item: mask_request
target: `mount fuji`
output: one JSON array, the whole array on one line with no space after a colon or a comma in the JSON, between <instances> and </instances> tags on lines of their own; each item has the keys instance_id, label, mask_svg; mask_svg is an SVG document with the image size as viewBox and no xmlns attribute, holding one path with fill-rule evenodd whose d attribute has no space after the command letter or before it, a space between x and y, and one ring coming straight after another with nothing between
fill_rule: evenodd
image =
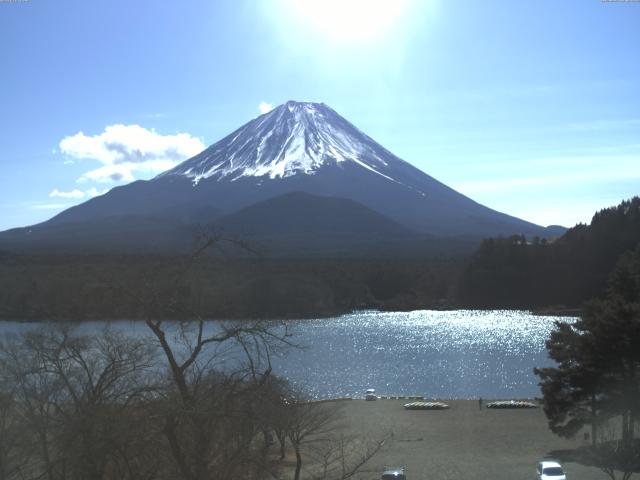
<instances>
[{"instance_id":1,"label":"mount fuji","mask_svg":"<svg viewBox=\"0 0 640 480\"><path fill-rule=\"evenodd\" d=\"M455 191L388 151L325 104L290 101L252 120L197 155L148 181L136 181L66 210L44 223L0 233L0 247L9 248L65 249L168 250L185 248L192 239L193 225L212 224L223 230L263 240L276 249L284 245L304 254L306 244L322 250L322 244L343 249L382 246L419 245L427 239L446 237L478 238L489 236L519 234L544 237L559 233L488 208Z\"/></svg>"}]
</instances>

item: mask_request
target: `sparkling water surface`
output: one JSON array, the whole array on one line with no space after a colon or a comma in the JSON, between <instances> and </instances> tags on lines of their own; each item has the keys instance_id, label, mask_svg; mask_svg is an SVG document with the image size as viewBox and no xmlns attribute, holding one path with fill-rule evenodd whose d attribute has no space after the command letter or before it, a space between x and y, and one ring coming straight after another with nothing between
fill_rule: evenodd
<instances>
[{"instance_id":1,"label":"sparkling water surface","mask_svg":"<svg viewBox=\"0 0 640 480\"><path fill-rule=\"evenodd\" d=\"M356 313L336 318L297 322L301 338L310 346L305 352L294 351L276 362L276 370L317 397L362 395L366 388L375 388L379 395L423 395L430 398L532 398L540 395L537 378L533 373L533 368L552 365L544 345L556 321L572 321L565 317L536 316L524 311L460 311L369 312Z\"/></svg>"},{"instance_id":2,"label":"sparkling water surface","mask_svg":"<svg viewBox=\"0 0 640 480\"><path fill-rule=\"evenodd\" d=\"M285 377L314 397L362 396L365 389L374 387L379 395L422 395L429 398L533 398L541 395L532 368L553 365L543 345L557 321L573 321L566 317L536 316L524 311L481 311L460 310L456 311L360 312L333 318L292 321L295 342L305 348L292 350L273 359L274 372ZM144 322L119 321L109 323L133 334L147 334ZM0 333L36 328L39 324L24 324L3 321L0 325ZM85 322L81 329L101 329L105 322Z\"/></svg>"}]
</instances>

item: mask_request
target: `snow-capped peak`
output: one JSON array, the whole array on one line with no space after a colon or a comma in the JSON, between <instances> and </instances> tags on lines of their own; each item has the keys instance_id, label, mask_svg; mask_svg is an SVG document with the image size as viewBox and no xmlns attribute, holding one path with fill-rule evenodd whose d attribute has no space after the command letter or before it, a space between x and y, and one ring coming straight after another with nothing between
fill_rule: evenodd
<instances>
[{"instance_id":1,"label":"snow-capped peak","mask_svg":"<svg viewBox=\"0 0 640 480\"><path fill-rule=\"evenodd\" d=\"M166 172L161 176L176 175L188 176L196 184L204 179L210 178L235 180L244 177L284 178L298 174L315 174L322 166L339 165L345 162L352 162L373 173L394 181L387 173L389 158L402 162L327 106L321 103L288 101L251 121L194 157Z\"/></svg>"}]
</instances>

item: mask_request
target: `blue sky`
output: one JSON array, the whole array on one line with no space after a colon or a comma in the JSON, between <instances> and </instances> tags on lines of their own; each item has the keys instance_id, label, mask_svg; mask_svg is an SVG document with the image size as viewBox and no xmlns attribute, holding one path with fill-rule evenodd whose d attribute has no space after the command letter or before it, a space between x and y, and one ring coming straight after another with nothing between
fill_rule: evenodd
<instances>
[{"instance_id":1,"label":"blue sky","mask_svg":"<svg viewBox=\"0 0 640 480\"><path fill-rule=\"evenodd\" d=\"M511 2L486 0L250 0L164 2L141 0L0 0L0 230L44 221L65 208L127 181L149 178L217 140L259 114L259 105L277 105L290 99L325 102L388 149L429 174L489 207L544 225L588 222L595 211L640 193L640 2L545 0ZM131 146L127 162L116 162L106 146L111 141Z\"/></svg>"}]
</instances>

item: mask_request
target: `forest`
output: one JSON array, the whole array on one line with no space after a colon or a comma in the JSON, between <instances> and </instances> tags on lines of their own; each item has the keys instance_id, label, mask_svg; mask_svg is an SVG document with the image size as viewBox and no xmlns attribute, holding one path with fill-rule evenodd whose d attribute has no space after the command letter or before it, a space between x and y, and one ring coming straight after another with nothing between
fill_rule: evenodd
<instances>
[{"instance_id":1,"label":"forest","mask_svg":"<svg viewBox=\"0 0 640 480\"><path fill-rule=\"evenodd\" d=\"M142 318L149 300L157 295L176 297L176 304L154 313L162 318L192 317L195 313L206 318L303 318L336 315L363 309L406 310L421 308L443 308L449 305L450 291L461 264L457 259L406 259L395 261L388 259L244 259L203 256L194 261L186 257L129 256L21 256L5 255L0 262L0 318L34 320L45 319L68 320Z\"/></svg>"},{"instance_id":2,"label":"forest","mask_svg":"<svg viewBox=\"0 0 640 480\"><path fill-rule=\"evenodd\" d=\"M413 258L268 258L257 255L230 256L214 249L195 256L100 254L20 254L0 251L0 318L20 320L66 320L142 318L154 296L162 295L176 298L175 303L153 313L160 318L202 317L207 318L303 318L337 315L363 309L398 310L467 308L580 309L584 302L603 293L608 278L620 256L640 243L640 198L635 197L616 206L596 212L590 225L579 224L557 239L528 238L521 236L485 239L472 255L417 256ZM208 239L215 244L225 239Z\"/></svg>"},{"instance_id":3,"label":"forest","mask_svg":"<svg viewBox=\"0 0 640 480\"><path fill-rule=\"evenodd\" d=\"M535 309L557 306L580 308L585 301L603 294L608 278L622 254L634 248L640 241L640 197L635 197L614 207L603 209L594 215L590 225L579 224L554 241L547 241L536 238L529 239L519 236L486 239L466 263L460 275L456 292L456 300L460 305L476 308L516 308Z\"/></svg>"}]
</instances>

